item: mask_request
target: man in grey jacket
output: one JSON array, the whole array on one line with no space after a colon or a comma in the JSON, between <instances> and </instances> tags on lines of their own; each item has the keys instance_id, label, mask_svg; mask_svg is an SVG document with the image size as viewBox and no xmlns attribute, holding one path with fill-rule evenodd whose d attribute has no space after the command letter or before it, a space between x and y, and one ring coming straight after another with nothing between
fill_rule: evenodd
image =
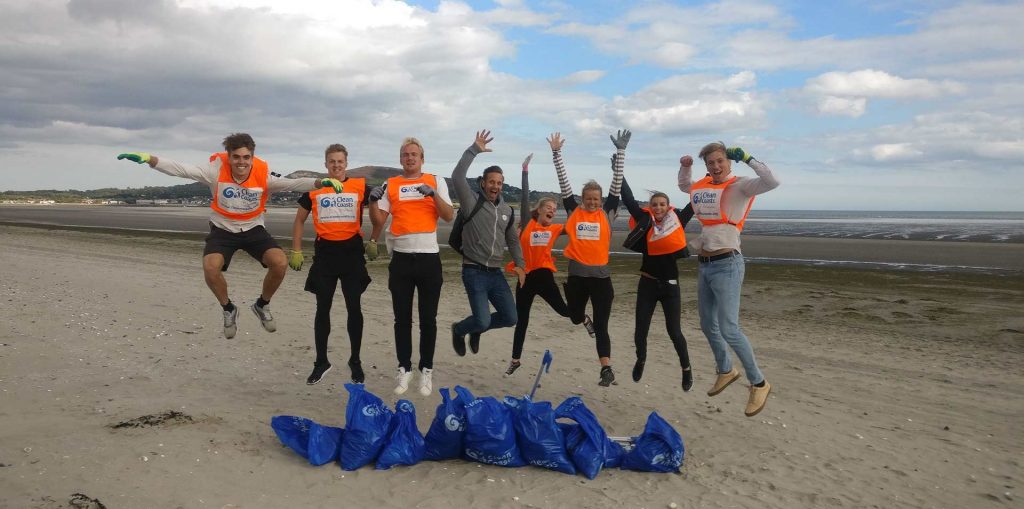
<instances>
[{"instance_id":1,"label":"man in grey jacket","mask_svg":"<svg viewBox=\"0 0 1024 509\"><path fill-rule=\"evenodd\" d=\"M465 223L462 230L463 254L462 276L472 314L463 320L452 324L453 347L460 357L466 354L465 335L470 334L470 349L474 354L478 352L481 334L491 329L514 326L518 318L513 296L503 273L505 248L511 253L520 286L525 282L524 260L516 229L512 227L513 210L502 198L504 178L500 166L487 167L479 181L482 193L473 193L466 178L469 167L478 153L491 151L487 146L493 139L487 130L477 132L475 142L467 148L452 174L453 185L465 215L476 209L470 221ZM476 210L478 200L483 200L482 205ZM495 311L491 313L488 303L494 306Z\"/></svg>"}]
</instances>

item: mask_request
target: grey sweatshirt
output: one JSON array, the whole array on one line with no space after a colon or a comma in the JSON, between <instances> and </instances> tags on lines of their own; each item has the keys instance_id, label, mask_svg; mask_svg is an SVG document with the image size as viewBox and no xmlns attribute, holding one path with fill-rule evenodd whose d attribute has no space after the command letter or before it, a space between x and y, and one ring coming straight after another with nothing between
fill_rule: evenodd
<instances>
[{"instance_id":1,"label":"grey sweatshirt","mask_svg":"<svg viewBox=\"0 0 1024 509\"><path fill-rule=\"evenodd\" d=\"M513 215L513 209L499 197L496 204L486 200L476 215L463 226L463 251L466 261L493 267L500 267L504 265L504 252L507 247L516 267L524 268L525 264L516 228L506 228ZM473 209L481 196L472 191L467 180L468 170L480 149L473 143L465 152L453 171L452 180L460 206L468 215Z\"/></svg>"}]
</instances>

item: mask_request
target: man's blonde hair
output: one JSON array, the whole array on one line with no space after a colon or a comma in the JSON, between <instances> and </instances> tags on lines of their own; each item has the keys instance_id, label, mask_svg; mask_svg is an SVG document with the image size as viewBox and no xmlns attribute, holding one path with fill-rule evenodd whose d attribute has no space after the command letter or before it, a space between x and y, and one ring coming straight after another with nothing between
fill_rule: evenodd
<instances>
[{"instance_id":1,"label":"man's blonde hair","mask_svg":"<svg viewBox=\"0 0 1024 509\"><path fill-rule=\"evenodd\" d=\"M400 152L406 146L411 144L418 146L421 150L421 157L425 155L425 152L422 144L417 138L413 137L406 137L403 141L400 147Z\"/></svg>"}]
</instances>

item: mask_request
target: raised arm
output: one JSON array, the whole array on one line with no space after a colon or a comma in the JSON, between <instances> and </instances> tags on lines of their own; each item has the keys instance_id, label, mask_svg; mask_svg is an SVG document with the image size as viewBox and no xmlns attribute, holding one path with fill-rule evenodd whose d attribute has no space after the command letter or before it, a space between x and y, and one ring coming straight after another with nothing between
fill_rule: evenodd
<instances>
[{"instance_id":1,"label":"raised arm","mask_svg":"<svg viewBox=\"0 0 1024 509\"><path fill-rule=\"evenodd\" d=\"M729 159L738 162L743 162L752 168L757 175L755 178L743 179L739 183L739 189L748 196L752 196L764 193L773 189L779 186L779 182L768 167L762 162L754 158L740 147L732 147L726 149L726 154Z\"/></svg>"},{"instance_id":2,"label":"raised arm","mask_svg":"<svg viewBox=\"0 0 1024 509\"><path fill-rule=\"evenodd\" d=\"M634 196L626 180L623 180L622 184L621 195L622 202L626 207L632 217L638 221L646 215L645 213L636 201Z\"/></svg>"},{"instance_id":3,"label":"raised arm","mask_svg":"<svg viewBox=\"0 0 1024 509\"><path fill-rule=\"evenodd\" d=\"M693 183L692 178L692 169L693 161L692 157L688 155L685 155L680 158L680 166L677 177L678 188L683 192L689 194Z\"/></svg>"},{"instance_id":4,"label":"raised arm","mask_svg":"<svg viewBox=\"0 0 1024 509\"><path fill-rule=\"evenodd\" d=\"M523 162L522 167L521 195L520 214L520 219L519 223L520 229L524 228L528 222L528 217L530 216L529 207L529 185L528 170L529 164L532 159L533 154L532 153L527 156Z\"/></svg>"},{"instance_id":5,"label":"raised arm","mask_svg":"<svg viewBox=\"0 0 1024 509\"><path fill-rule=\"evenodd\" d=\"M478 153L491 151L486 145L494 139L490 136L490 132L486 130L477 131L475 141L465 151L452 173L452 181L461 207L468 207L467 211L472 209L476 204L477 196L472 192L467 179L468 170Z\"/></svg>"},{"instance_id":6,"label":"raised arm","mask_svg":"<svg viewBox=\"0 0 1024 509\"><path fill-rule=\"evenodd\" d=\"M603 210L613 219L619 205L619 199L623 178L623 173L625 149L631 137L631 132L628 130L619 130L616 135L610 136L611 140L616 148L616 153L612 161L612 168L613 172L612 181L609 187L608 195L603 206Z\"/></svg>"},{"instance_id":7,"label":"raised arm","mask_svg":"<svg viewBox=\"0 0 1024 509\"><path fill-rule=\"evenodd\" d=\"M568 179L561 153L561 149L564 144L565 140L561 137L559 131L551 135L547 140L552 151L553 160L559 184L564 207L569 215L577 207L571 186Z\"/></svg>"}]
</instances>

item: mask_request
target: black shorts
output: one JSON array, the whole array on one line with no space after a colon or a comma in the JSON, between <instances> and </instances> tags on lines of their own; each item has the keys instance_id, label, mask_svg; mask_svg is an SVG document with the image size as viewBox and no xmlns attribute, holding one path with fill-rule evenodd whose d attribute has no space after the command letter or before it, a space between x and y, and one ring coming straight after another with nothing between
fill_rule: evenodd
<instances>
[{"instance_id":1,"label":"black shorts","mask_svg":"<svg viewBox=\"0 0 1024 509\"><path fill-rule=\"evenodd\" d=\"M262 261L263 256L268 249L281 248L262 225L247 231L236 233L229 232L215 226L211 222L210 227L210 233L205 240L204 256L215 253L223 255L224 261L221 271L226 271L236 250L242 249L265 267Z\"/></svg>"},{"instance_id":2,"label":"black shorts","mask_svg":"<svg viewBox=\"0 0 1024 509\"><path fill-rule=\"evenodd\" d=\"M305 290L314 294L325 291L333 292L339 280L346 286L357 289L359 293L363 292L369 284L371 279L367 272L361 236L356 236L344 241L329 241L321 239L316 239L313 262L309 269L305 286Z\"/></svg>"}]
</instances>

